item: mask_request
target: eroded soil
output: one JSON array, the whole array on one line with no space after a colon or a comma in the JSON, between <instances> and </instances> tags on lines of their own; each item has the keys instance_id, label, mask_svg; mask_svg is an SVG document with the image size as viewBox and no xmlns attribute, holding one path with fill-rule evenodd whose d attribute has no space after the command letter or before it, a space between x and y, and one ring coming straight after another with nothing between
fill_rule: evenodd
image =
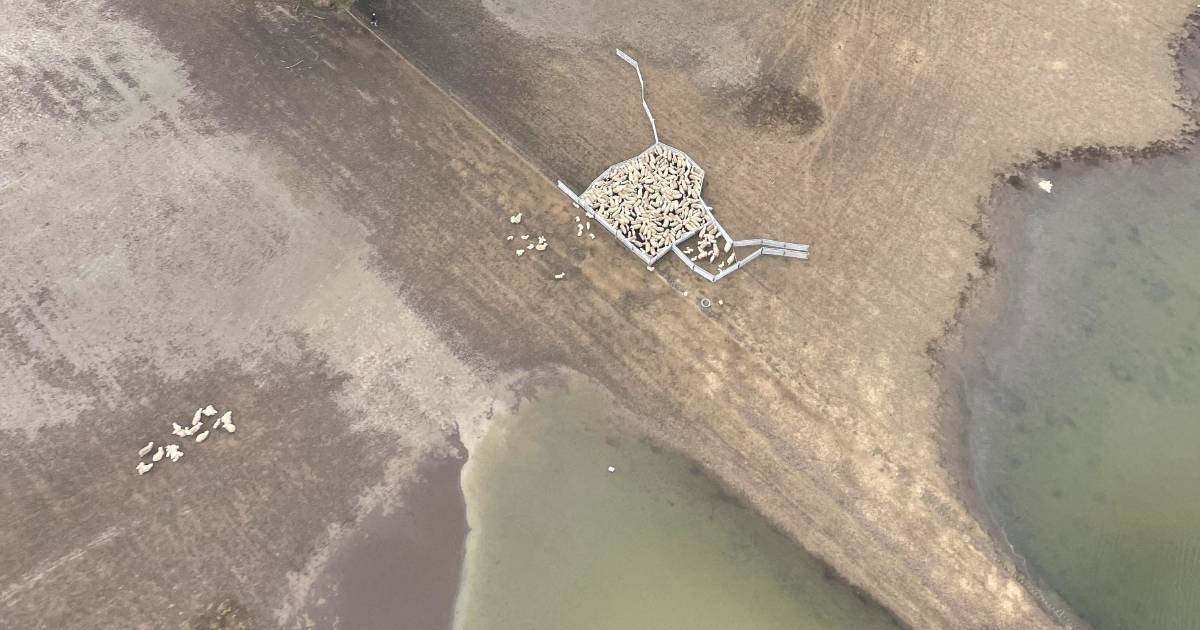
<instances>
[{"instance_id":1,"label":"eroded soil","mask_svg":"<svg viewBox=\"0 0 1200 630\"><path fill-rule=\"evenodd\" d=\"M348 17L269 2L174 1L121 3L5 0L0 37L0 409L0 622L11 627L152 627L188 624L227 599L262 626L301 626L317 574L361 516L397 497L423 458L447 453L457 426L468 446L525 372L563 367L594 377L653 438L691 454L780 527L915 628L1038 627L1050 624L960 498L942 459L930 342L943 334L984 245L971 228L995 172L1044 150L1079 144L1139 145L1177 135L1185 125L1167 47L1191 5L1181 2L880 5L744 6L731 15L717 3L666 2L648 19L619 2L566 25L535 5L483 3L381 3L383 38L434 79L433 83ZM762 261L716 285L701 285L676 265L648 272L613 241L575 239L571 208L546 175L577 185L649 143L629 68L610 53L618 43L643 61L663 138L690 153L709 173L705 196L733 234L812 242L812 262ZM137 447L208 401L240 416L237 438L193 447L179 464L134 476ZM547 235L549 250L518 259L504 240L514 211L527 214L522 231ZM702 296L724 299L724 307L701 310Z\"/></svg>"}]
</instances>

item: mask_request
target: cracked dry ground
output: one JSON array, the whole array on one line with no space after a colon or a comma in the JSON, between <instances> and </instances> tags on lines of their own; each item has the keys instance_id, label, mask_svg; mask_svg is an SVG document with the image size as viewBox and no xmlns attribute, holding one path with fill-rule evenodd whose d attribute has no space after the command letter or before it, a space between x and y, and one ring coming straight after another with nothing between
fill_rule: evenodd
<instances>
[{"instance_id":1,"label":"cracked dry ground","mask_svg":"<svg viewBox=\"0 0 1200 630\"><path fill-rule=\"evenodd\" d=\"M406 483L423 457L447 453L456 424L468 445L527 374L563 369L586 374L611 393L642 431L696 458L783 529L914 628L1027 628L1051 626L964 500L952 462L957 437L943 430L932 345L942 338L985 245L972 230L995 173L1034 154L1080 144L1132 145L1175 137L1186 124L1168 51L1191 5L1181 2L879 3L795 4L620 1L547 10L519 1L388 2L382 32L431 82L345 17L268 2L4 0L0 33L0 509L0 624L9 627L157 627L228 615L269 625L299 626L312 580L340 535ZM699 287L678 264L649 273L613 241L575 241L571 209L546 176L578 186L649 142L629 68L611 55L616 43L642 60L663 139L689 152L709 173L705 195L730 231L813 242L812 262L765 261L714 286ZM237 410L239 437L141 480L132 476L132 449L205 401ZM518 211L552 241L545 255L517 260L503 243L507 216ZM701 289L728 307L702 312L693 301Z\"/></svg>"}]
</instances>

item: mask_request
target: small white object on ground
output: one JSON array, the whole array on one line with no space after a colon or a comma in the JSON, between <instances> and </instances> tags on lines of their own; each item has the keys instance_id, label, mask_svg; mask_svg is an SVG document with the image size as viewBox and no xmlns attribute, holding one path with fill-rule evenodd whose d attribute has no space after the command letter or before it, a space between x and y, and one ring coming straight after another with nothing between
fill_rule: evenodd
<instances>
[{"instance_id":1,"label":"small white object on ground","mask_svg":"<svg viewBox=\"0 0 1200 630\"><path fill-rule=\"evenodd\" d=\"M607 469L609 473L614 473L616 472L616 468L615 467L610 465Z\"/></svg>"},{"instance_id":2,"label":"small white object on ground","mask_svg":"<svg viewBox=\"0 0 1200 630\"><path fill-rule=\"evenodd\" d=\"M686 297L688 296L688 290L684 290L683 292L683 296Z\"/></svg>"},{"instance_id":3,"label":"small white object on ground","mask_svg":"<svg viewBox=\"0 0 1200 630\"><path fill-rule=\"evenodd\" d=\"M535 250L539 251L543 251L547 248L547 244L543 242L544 243L538 243L537 245L533 246Z\"/></svg>"},{"instance_id":4,"label":"small white object on ground","mask_svg":"<svg viewBox=\"0 0 1200 630\"><path fill-rule=\"evenodd\" d=\"M196 442L199 443L203 442L209 435L209 431L202 431L195 439Z\"/></svg>"},{"instance_id":5,"label":"small white object on ground","mask_svg":"<svg viewBox=\"0 0 1200 630\"><path fill-rule=\"evenodd\" d=\"M187 430L182 427L177 423L172 423L172 434L179 437L185 437L188 435Z\"/></svg>"},{"instance_id":6,"label":"small white object on ground","mask_svg":"<svg viewBox=\"0 0 1200 630\"><path fill-rule=\"evenodd\" d=\"M732 247L733 243L732 241L728 240L727 239L724 248L724 252L729 252Z\"/></svg>"},{"instance_id":7,"label":"small white object on ground","mask_svg":"<svg viewBox=\"0 0 1200 630\"><path fill-rule=\"evenodd\" d=\"M647 270L650 271L654 271L654 266L647 266Z\"/></svg>"},{"instance_id":8,"label":"small white object on ground","mask_svg":"<svg viewBox=\"0 0 1200 630\"><path fill-rule=\"evenodd\" d=\"M152 462L159 462L162 458L164 454L164 448L160 446L155 452L151 458Z\"/></svg>"},{"instance_id":9,"label":"small white object on ground","mask_svg":"<svg viewBox=\"0 0 1200 630\"><path fill-rule=\"evenodd\" d=\"M534 249L535 245L536 244L531 243L526 246L527 251L528 250L530 250Z\"/></svg>"},{"instance_id":10,"label":"small white object on ground","mask_svg":"<svg viewBox=\"0 0 1200 630\"><path fill-rule=\"evenodd\" d=\"M511 241L514 239L514 235L508 235L506 239L506 240Z\"/></svg>"},{"instance_id":11,"label":"small white object on ground","mask_svg":"<svg viewBox=\"0 0 1200 630\"><path fill-rule=\"evenodd\" d=\"M521 222L523 214L519 212L516 214L509 217L510 223L514 224L518 224Z\"/></svg>"},{"instance_id":12,"label":"small white object on ground","mask_svg":"<svg viewBox=\"0 0 1200 630\"><path fill-rule=\"evenodd\" d=\"M1047 193L1051 193L1053 188L1053 183L1049 180L1044 179L1038 182L1038 187Z\"/></svg>"},{"instance_id":13,"label":"small white object on ground","mask_svg":"<svg viewBox=\"0 0 1200 630\"><path fill-rule=\"evenodd\" d=\"M236 430L236 425L230 421L226 421L223 426L224 430L229 433L234 433Z\"/></svg>"},{"instance_id":14,"label":"small white object on ground","mask_svg":"<svg viewBox=\"0 0 1200 630\"><path fill-rule=\"evenodd\" d=\"M521 236L522 241L523 240L528 240L530 236L529 234L525 234Z\"/></svg>"},{"instance_id":15,"label":"small white object on ground","mask_svg":"<svg viewBox=\"0 0 1200 630\"><path fill-rule=\"evenodd\" d=\"M145 473L150 471L153 466L153 463L139 462L136 467L137 475L144 475Z\"/></svg>"},{"instance_id":16,"label":"small white object on ground","mask_svg":"<svg viewBox=\"0 0 1200 630\"><path fill-rule=\"evenodd\" d=\"M520 257L521 256L524 254L525 250L523 249L518 249L520 250L516 250L516 256Z\"/></svg>"},{"instance_id":17,"label":"small white object on ground","mask_svg":"<svg viewBox=\"0 0 1200 630\"><path fill-rule=\"evenodd\" d=\"M217 410L210 404L201 410L201 412L204 416L209 417L216 414Z\"/></svg>"},{"instance_id":18,"label":"small white object on ground","mask_svg":"<svg viewBox=\"0 0 1200 630\"><path fill-rule=\"evenodd\" d=\"M717 305L724 305L723 299L719 299L717 303L719 304Z\"/></svg>"},{"instance_id":19,"label":"small white object on ground","mask_svg":"<svg viewBox=\"0 0 1200 630\"><path fill-rule=\"evenodd\" d=\"M173 444L168 444L166 448L166 455L168 459L173 462L177 462L183 455L183 453L177 445Z\"/></svg>"},{"instance_id":20,"label":"small white object on ground","mask_svg":"<svg viewBox=\"0 0 1200 630\"><path fill-rule=\"evenodd\" d=\"M594 233L589 233L589 235L588 235L591 239L595 239L596 237Z\"/></svg>"},{"instance_id":21,"label":"small white object on ground","mask_svg":"<svg viewBox=\"0 0 1200 630\"><path fill-rule=\"evenodd\" d=\"M143 448L139 449L138 453L139 457L144 457L153 450L154 442L150 440Z\"/></svg>"},{"instance_id":22,"label":"small white object on ground","mask_svg":"<svg viewBox=\"0 0 1200 630\"><path fill-rule=\"evenodd\" d=\"M565 272L561 272L554 275L554 279L561 279L565 277Z\"/></svg>"},{"instance_id":23,"label":"small white object on ground","mask_svg":"<svg viewBox=\"0 0 1200 630\"><path fill-rule=\"evenodd\" d=\"M203 413L203 409L201 408L196 410L193 417L192 422L193 425L198 424L200 421Z\"/></svg>"}]
</instances>

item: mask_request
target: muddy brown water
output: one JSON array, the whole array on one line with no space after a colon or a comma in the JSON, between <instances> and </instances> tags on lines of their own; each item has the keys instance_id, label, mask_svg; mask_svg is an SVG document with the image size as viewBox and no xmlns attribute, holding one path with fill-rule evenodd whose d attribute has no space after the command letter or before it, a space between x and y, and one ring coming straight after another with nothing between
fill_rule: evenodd
<instances>
[{"instance_id":1,"label":"muddy brown water","mask_svg":"<svg viewBox=\"0 0 1200 630\"><path fill-rule=\"evenodd\" d=\"M338 548L315 587L312 607L307 612L310 621L317 627L355 629L445 630L451 626L453 605L458 586L466 529L466 514L459 479L464 460L457 458L429 460L420 472L420 480L405 492L401 505L389 513L371 513Z\"/></svg>"}]
</instances>

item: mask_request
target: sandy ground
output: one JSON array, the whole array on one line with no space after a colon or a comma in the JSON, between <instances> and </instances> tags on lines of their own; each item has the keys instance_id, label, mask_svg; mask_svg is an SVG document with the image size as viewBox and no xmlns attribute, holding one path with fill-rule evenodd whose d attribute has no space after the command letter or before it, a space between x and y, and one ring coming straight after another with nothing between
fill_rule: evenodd
<instances>
[{"instance_id":1,"label":"sandy ground","mask_svg":"<svg viewBox=\"0 0 1200 630\"><path fill-rule=\"evenodd\" d=\"M222 605L263 626L301 626L326 561L361 517L389 503L425 456L447 453L456 424L468 445L527 372L562 367L596 378L654 436L695 456L791 535L915 628L1032 627L1050 625L962 501L944 459L932 347L945 334L978 267L980 205L998 172L1035 154L1079 144L1139 145L1177 136L1187 124L1168 51L1191 4L1161 0L1081 5L1075 2L792 5L665 2L646 15L615 2L605 10L515 2L380 3L385 38L433 78L434 84L347 18L274 3L177 0L139 3L0 1L0 283L0 625L15 627L163 627L210 621ZM611 240L575 240L571 210L546 175L579 185L648 142L628 68L610 53L619 44L642 59L663 138L689 152L708 172L705 195L733 234L812 242L814 261L763 260L716 286L701 286L674 264L649 273ZM183 461L136 478L136 448L209 401L241 418L236 437L189 448ZM504 239L512 212L526 212L525 232L546 234L550 250L518 259ZM695 303L700 295L725 299L726 307L703 311ZM587 20L561 20L561 10L587 14Z\"/></svg>"}]
</instances>

